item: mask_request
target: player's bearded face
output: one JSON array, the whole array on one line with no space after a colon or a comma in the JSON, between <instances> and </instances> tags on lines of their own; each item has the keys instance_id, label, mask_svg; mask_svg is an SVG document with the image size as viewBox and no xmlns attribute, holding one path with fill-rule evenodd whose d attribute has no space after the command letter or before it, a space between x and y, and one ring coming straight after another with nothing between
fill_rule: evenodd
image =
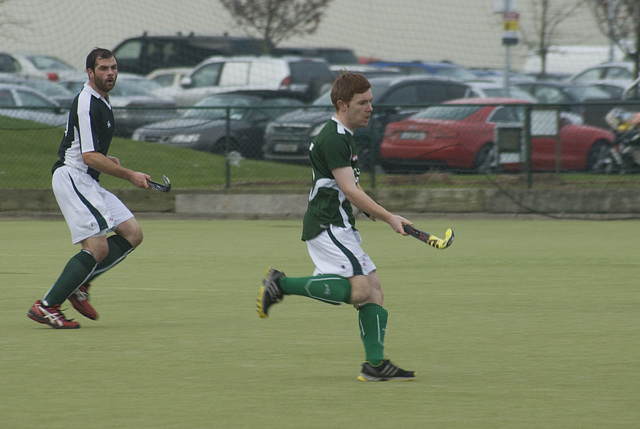
<instances>
[{"instance_id":1,"label":"player's bearded face","mask_svg":"<svg viewBox=\"0 0 640 429\"><path fill-rule=\"evenodd\" d=\"M117 64L116 60L114 57L107 59L99 58L92 74L95 85L101 92L107 93L111 91L115 85L117 78Z\"/></svg>"}]
</instances>

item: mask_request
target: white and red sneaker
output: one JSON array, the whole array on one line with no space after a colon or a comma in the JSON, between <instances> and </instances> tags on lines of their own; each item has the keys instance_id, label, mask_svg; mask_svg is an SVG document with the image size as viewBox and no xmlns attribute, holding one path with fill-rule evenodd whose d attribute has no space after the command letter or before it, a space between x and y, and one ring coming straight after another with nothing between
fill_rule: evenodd
<instances>
[{"instance_id":1,"label":"white and red sneaker","mask_svg":"<svg viewBox=\"0 0 640 429\"><path fill-rule=\"evenodd\" d=\"M31 319L42 324L46 324L55 329L75 329L80 328L80 324L72 320L67 320L60 310L60 303L51 307L44 307L39 299L33 305L28 311L27 316Z\"/></svg>"},{"instance_id":2,"label":"white and red sneaker","mask_svg":"<svg viewBox=\"0 0 640 429\"><path fill-rule=\"evenodd\" d=\"M98 317L98 313L92 306L89 302L89 295L88 290L91 284L82 285L73 293L68 298L74 309L84 316L95 321Z\"/></svg>"}]
</instances>

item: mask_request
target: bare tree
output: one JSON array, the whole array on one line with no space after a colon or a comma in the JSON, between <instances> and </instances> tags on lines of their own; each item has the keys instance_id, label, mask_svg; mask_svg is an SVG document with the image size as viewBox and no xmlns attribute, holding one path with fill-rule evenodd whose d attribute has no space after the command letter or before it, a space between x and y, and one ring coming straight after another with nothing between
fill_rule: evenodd
<instances>
[{"instance_id":1,"label":"bare tree","mask_svg":"<svg viewBox=\"0 0 640 429\"><path fill-rule=\"evenodd\" d=\"M568 5L566 1L536 0L532 2L533 4L533 30L527 32L525 28L521 29L523 43L540 57L541 63L540 79L546 78L546 59L551 47L561 28L560 24L568 18L578 9L584 5L585 0L574 0Z\"/></svg>"},{"instance_id":2,"label":"bare tree","mask_svg":"<svg viewBox=\"0 0 640 429\"><path fill-rule=\"evenodd\" d=\"M640 2L637 0L590 0L590 5L598 23L600 30L614 43L634 62L634 76L638 78L639 72L640 48Z\"/></svg>"},{"instance_id":3,"label":"bare tree","mask_svg":"<svg viewBox=\"0 0 640 429\"><path fill-rule=\"evenodd\" d=\"M292 36L297 35L313 34L318 28L327 6L333 0L220 0L224 7L230 12L236 23L245 29L249 34L256 33L265 40L264 52L269 53L271 47Z\"/></svg>"}]
</instances>

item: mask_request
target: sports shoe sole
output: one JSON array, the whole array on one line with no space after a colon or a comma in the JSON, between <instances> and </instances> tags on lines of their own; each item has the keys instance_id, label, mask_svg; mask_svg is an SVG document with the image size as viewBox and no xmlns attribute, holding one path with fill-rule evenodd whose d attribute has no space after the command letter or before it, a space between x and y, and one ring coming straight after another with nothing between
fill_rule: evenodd
<instances>
[{"instance_id":1,"label":"sports shoe sole","mask_svg":"<svg viewBox=\"0 0 640 429\"><path fill-rule=\"evenodd\" d=\"M31 310L29 310L27 316L31 319L39 323L47 325L54 329L76 329L81 328L79 324L75 326L61 326L50 324L46 318L41 317L36 314Z\"/></svg>"},{"instance_id":2,"label":"sports shoe sole","mask_svg":"<svg viewBox=\"0 0 640 429\"><path fill-rule=\"evenodd\" d=\"M381 377L377 377L361 373L357 378L359 381L370 382L383 382L387 381L394 382L406 382L415 380L415 376L413 377L393 377L389 378Z\"/></svg>"}]
</instances>

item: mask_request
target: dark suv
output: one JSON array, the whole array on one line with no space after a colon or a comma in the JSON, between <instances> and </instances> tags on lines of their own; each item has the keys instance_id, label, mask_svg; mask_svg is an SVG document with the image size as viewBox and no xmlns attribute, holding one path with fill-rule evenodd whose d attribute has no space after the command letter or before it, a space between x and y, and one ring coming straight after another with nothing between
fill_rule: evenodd
<instances>
[{"instance_id":1,"label":"dark suv","mask_svg":"<svg viewBox=\"0 0 640 429\"><path fill-rule=\"evenodd\" d=\"M334 48L312 47L277 47L272 50L271 54L274 56L293 56L310 57L323 58L326 62L332 66L356 65L360 65L358 58L352 49L344 48Z\"/></svg>"},{"instance_id":2,"label":"dark suv","mask_svg":"<svg viewBox=\"0 0 640 429\"><path fill-rule=\"evenodd\" d=\"M114 54L118 61L118 71L146 75L152 71L161 68L184 67L193 67L209 57L217 55L226 56L249 55L261 55L264 51L264 40L244 37L191 35L181 35L153 36L144 34L140 36L126 39L113 49Z\"/></svg>"},{"instance_id":3,"label":"dark suv","mask_svg":"<svg viewBox=\"0 0 640 429\"><path fill-rule=\"evenodd\" d=\"M429 76L402 76L400 77L382 77L369 79L374 97L373 112L368 127L355 130L354 135L358 146L361 168L368 169L374 165L380 143L386 126L389 122L398 121L411 115L431 104L437 104L452 99L469 97L471 92L470 86L460 81ZM281 161L308 162L308 147L313 139L335 111L330 98L331 93L327 92L314 101L310 107L296 110L281 116L267 126L263 150L265 159Z\"/></svg>"}]
</instances>

